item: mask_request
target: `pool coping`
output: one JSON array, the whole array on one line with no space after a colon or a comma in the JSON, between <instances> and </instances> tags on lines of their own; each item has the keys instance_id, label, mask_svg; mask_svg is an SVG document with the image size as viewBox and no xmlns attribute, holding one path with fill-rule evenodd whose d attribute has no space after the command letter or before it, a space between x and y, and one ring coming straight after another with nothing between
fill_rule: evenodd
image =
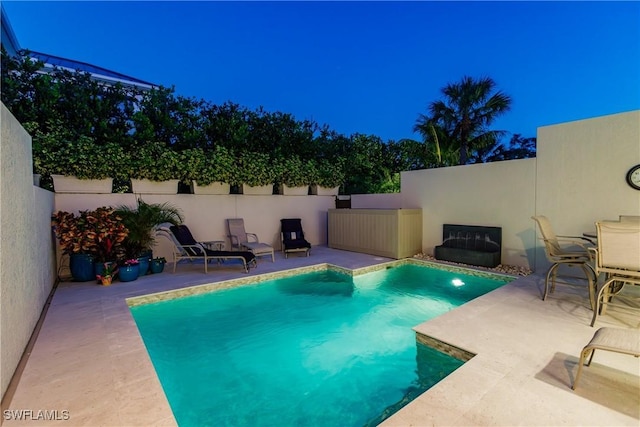
<instances>
[{"instance_id":1,"label":"pool coping","mask_svg":"<svg viewBox=\"0 0 640 427\"><path fill-rule=\"evenodd\" d=\"M247 285L255 285L263 282L292 276L296 275L321 271L334 271L354 277L373 272L406 265L425 265L431 268L477 276L503 280L507 283L516 279L518 277L510 275L483 271L437 263L426 260L420 260L412 258L407 258L354 269L350 269L329 263L323 263L251 276L226 280L191 286L183 288L153 293L126 298L125 301L129 307L155 303L168 300L180 298Z\"/></svg>"}]
</instances>

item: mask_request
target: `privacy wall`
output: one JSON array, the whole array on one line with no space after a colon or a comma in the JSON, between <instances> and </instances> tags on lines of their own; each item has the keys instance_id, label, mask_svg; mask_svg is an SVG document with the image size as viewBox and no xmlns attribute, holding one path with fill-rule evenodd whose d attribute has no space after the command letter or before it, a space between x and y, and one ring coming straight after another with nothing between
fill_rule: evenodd
<instances>
[{"instance_id":1,"label":"privacy wall","mask_svg":"<svg viewBox=\"0 0 640 427\"><path fill-rule=\"evenodd\" d=\"M640 163L640 110L537 128L537 158L407 172L401 174L403 208L423 208L423 247L425 253L433 254L434 247L442 242L442 223L497 226L503 227L503 263L530 267L540 273L548 266L534 222L529 218L534 215L545 215L550 219L557 234L581 236L583 232L594 230L594 222L603 219L617 219L619 215L640 215L640 192L627 185L625 177L631 167Z\"/></svg>"},{"instance_id":2,"label":"privacy wall","mask_svg":"<svg viewBox=\"0 0 640 427\"><path fill-rule=\"evenodd\" d=\"M423 224L423 252L433 256L434 247L442 243L442 224L455 224L502 227L502 264L525 266L533 265L532 255L528 251L535 246L535 235L530 218L535 213L535 159L520 160L422 170L402 173L401 178L403 208L422 208Z\"/></svg>"},{"instance_id":3,"label":"privacy wall","mask_svg":"<svg viewBox=\"0 0 640 427\"><path fill-rule=\"evenodd\" d=\"M0 187L0 335L1 339L0 352L0 382L3 397L55 281L56 274L50 222L54 199L54 195L33 185L31 138L4 105L1 105Z\"/></svg>"},{"instance_id":4,"label":"privacy wall","mask_svg":"<svg viewBox=\"0 0 640 427\"><path fill-rule=\"evenodd\" d=\"M180 208L184 216L185 222L196 239L200 241L225 240L229 249L225 219L230 218L244 218L245 231L257 234L261 242L267 243L280 251L280 218L301 218L305 236L312 245L327 244L327 211L335 206L334 196L232 195L201 195L187 194L165 195L138 195L130 194L56 194L55 209L72 212L106 206L116 207L122 205L135 206L137 196L149 203L169 203ZM159 238L153 256L163 256L170 260L172 245L164 238Z\"/></svg>"}]
</instances>

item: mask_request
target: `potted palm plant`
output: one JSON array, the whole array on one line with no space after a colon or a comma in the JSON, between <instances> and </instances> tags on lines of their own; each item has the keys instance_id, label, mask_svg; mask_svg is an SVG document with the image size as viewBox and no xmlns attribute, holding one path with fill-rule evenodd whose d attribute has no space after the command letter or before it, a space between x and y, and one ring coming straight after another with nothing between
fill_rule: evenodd
<instances>
[{"instance_id":1,"label":"potted palm plant","mask_svg":"<svg viewBox=\"0 0 640 427\"><path fill-rule=\"evenodd\" d=\"M180 225L183 221L183 217L180 209L168 203L157 203L149 204L138 198L136 207L124 205L119 206L116 211L118 215L122 217L122 221L129 231L127 237L123 242L126 258L133 259L138 259L140 263L140 275L144 275L148 273L150 259L152 258L152 251L155 241L154 231L157 226L163 223L171 223L175 225Z\"/></svg>"}]
</instances>

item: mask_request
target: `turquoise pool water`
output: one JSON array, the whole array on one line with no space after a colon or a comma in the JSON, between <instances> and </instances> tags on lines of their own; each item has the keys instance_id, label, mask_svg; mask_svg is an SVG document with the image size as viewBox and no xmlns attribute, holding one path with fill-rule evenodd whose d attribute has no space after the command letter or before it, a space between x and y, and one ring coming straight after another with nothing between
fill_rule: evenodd
<instances>
[{"instance_id":1,"label":"turquoise pool water","mask_svg":"<svg viewBox=\"0 0 640 427\"><path fill-rule=\"evenodd\" d=\"M354 277L331 271L317 272L193 296L132 307L132 312L179 426L353 426L376 425L459 367L464 362L417 343L412 327L505 284L505 280L496 280L413 265L406 265Z\"/></svg>"}]
</instances>

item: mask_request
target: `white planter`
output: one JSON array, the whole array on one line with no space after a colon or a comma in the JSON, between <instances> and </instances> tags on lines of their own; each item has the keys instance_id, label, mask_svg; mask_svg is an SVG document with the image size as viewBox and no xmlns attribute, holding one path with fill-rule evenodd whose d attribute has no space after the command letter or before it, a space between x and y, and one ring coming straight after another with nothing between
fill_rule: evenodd
<instances>
[{"instance_id":1,"label":"white planter","mask_svg":"<svg viewBox=\"0 0 640 427\"><path fill-rule=\"evenodd\" d=\"M56 175L52 175L54 187L54 191L57 193L74 193L97 194L112 193L112 178L98 179L79 179L73 176Z\"/></svg>"},{"instance_id":2,"label":"white planter","mask_svg":"<svg viewBox=\"0 0 640 427\"><path fill-rule=\"evenodd\" d=\"M226 183L218 182L214 182L210 184L203 186L199 186L196 181L192 181L192 190L193 194L219 195L226 195L230 194L230 185Z\"/></svg>"},{"instance_id":3,"label":"white planter","mask_svg":"<svg viewBox=\"0 0 640 427\"><path fill-rule=\"evenodd\" d=\"M136 194L177 194L179 179L172 180L162 181L153 181L145 179L131 179L132 188L132 192Z\"/></svg>"},{"instance_id":4,"label":"white planter","mask_svg":"<svg viewBox=\"0 0 640 427\"><path fill-rule=\"evenodd\" d=\"M41 174L33 174L33 185L39 187L40 185L41 178Z\"/></svg>"},{"instance_id":5,"label":"white planter","mask_svg":"<svg viewBox=\"0 0 640 427\"><path fill-rule=\"evenodd\" d=\"M246 184L242 184L242 194L247 195L273 195L273 184L266 185L262 186L250 186Z\"/></svg>"},{"instance_id":6,"label":"white planter","mask_svg":"<svg viewBox=\"0 0 640 427\"><path fill-rule=\"evenodd\" d=\"M280 188L280 192L282 195L295 196L304 196L308 195L309 187L309 186L290 187L284 184L282 184Z\"/></svg>"},{"instance_id":7,"label":"white planter","mask_svg":"<svg viewBox=\"0 0 640 427\"><path fill-rule=\"evenodd\" d=\"M317 195L330 196L334 196L338 195L339 191L339 186L331 188L327 187L324 187L316 185L312 185L311 190L312 194Z\"/></svg>"}]
</instances>

